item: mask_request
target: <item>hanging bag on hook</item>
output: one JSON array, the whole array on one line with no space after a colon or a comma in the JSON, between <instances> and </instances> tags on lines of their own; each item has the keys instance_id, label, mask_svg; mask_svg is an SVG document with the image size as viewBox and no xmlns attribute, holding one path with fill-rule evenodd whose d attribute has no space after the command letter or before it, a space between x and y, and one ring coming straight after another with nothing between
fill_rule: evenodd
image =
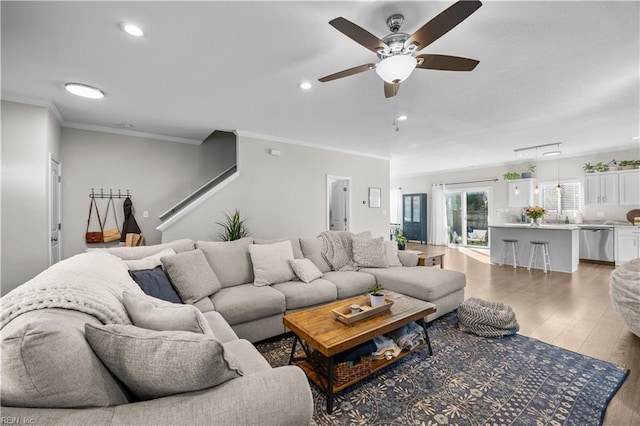
<instances>
[{"instance_id":1,"label":"hanging bag on hook","mask_svg":"<svg viewBox=\"0 0 640 426\"><path fill-rule=\"evenodd\" d=\"M103 235L103 226L100 218L97 204L94 198L92 196L90 203L90 207L85 238L86 243L92 244L104 242ZM97 218L100 229L100 231L89 231L89 230L93 209L95 205L95 209Z\"/></svg>"},{"instance_id":2,"label":"hanging bag on hook","mask_svg":"<svg viewBox=\"0 0 640 426\"><path fill-rule=\"evenodd\" d=\"M119 241L121 237L121 233L120 233L118 224L116 211L114 202L112 197L110 197L108 203L107 201L107 206L105 216L105 227L107 222L108 218L109 211L111 206L113 206L113 214L116 226L115 228L103 229L103 239L105 243L116 241Z\"/></svg>"}]
</instances>

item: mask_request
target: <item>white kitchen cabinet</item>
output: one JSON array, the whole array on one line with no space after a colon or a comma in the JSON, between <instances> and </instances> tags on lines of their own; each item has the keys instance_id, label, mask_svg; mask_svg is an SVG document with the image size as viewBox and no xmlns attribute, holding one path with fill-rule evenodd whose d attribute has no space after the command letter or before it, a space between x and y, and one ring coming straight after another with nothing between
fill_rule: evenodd
<instances>
[{"instance_id":1,"label":"white kitchen cabinet","mask_svg":"<svg viewBox=\"0 0 640 426\"><path fill-rule=\"evenodd\" d=\"M614 205L619 205L619 173L592 173L584 176L584 203L587 204Z\"/></svg>"},{"instance_id":2,"label":"white kitchen cabinet","mask_svg":"<svg viewBox=\"0 0 640 426\"><path fill-rule=\"evenodd\" d=\"M615 261L616 265L619 265L633 259L640 257L640 227L615 227Z\"/></svg>"},{"instance_id":3,"label":"white kitchen cabinet","mask_svg":"<svg viewBox=\"0 0 640 426\"><path fill-rule=\"evenodd\" d=\"M640 206L640 170L631 170L627 171L621 171L619 174L619 205L631 205Z\"/></svg>"},{"instance_id":4,"label":"white kitchen cabinet","mask_svg":"<svg viewBox=\"0 0 640 426\"><path fill-rule=\"evenodd\" d=\"M526 207L531 206L534 204L533 200L535 181L534 179L516 179L508 182L508 187L509 195L508 193L509 207Z\"/></svg>"}]
</instances>

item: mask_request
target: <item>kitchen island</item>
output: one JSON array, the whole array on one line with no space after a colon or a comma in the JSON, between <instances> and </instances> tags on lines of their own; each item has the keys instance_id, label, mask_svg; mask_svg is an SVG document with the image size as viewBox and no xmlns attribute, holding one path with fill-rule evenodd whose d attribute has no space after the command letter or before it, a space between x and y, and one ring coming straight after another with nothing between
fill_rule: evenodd
<instances>
[{"instance_id":1,"label":"kitchen island","mask_svg":"<svg viewBox=\"0 0 640 426\"><path fill-rule=\"evenodd\" d=\"M503 224L505 225L489 226L491 247L490 258L492 263L499 264L504 244L502 240L507 239L518 240L519 253L518 266L528 268L531 249L530 241L548 241L552 271L571 273L577 271L579 259L579 227L571 224L564 225L544 224L534 228L528 224ZM535 267L540 269L542 263L538 260ZM510 255L505 264L512 265Z\"/></svg>"}]
</instances>

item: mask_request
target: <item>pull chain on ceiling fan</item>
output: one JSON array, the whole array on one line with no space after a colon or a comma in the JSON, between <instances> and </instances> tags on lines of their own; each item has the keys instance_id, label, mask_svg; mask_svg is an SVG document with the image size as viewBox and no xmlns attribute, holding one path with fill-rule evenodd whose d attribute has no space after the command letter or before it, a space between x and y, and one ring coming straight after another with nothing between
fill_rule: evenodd
<instances>
[{"instance_id":1,"label":"pull chain on ceiling fan","mask_svg":"<svg viewBox=\"0 0 640 426\"><path fill-rule=\"evenodd\" d=\"M384 80L384 93L386 98L396 96L399 90L400 83L410 76L414 69L427 69L453 71L471 71L479 64L478 60L454 56L435 54L425 54L414 56L414 54L431 44L448 32L476 11L483 4L477 0L457 2L432 19L411 35L399 31L404 21L404 16L399 14L392 15L387 20L387 25L392 33L381 39L343 17L339 17L332 20L328 23L348 37L375 53L381 61L377 63L369 63L348 69L320 78L319 82L326 82L375 69L377 74Z\"/></svg>"}]
</instances>

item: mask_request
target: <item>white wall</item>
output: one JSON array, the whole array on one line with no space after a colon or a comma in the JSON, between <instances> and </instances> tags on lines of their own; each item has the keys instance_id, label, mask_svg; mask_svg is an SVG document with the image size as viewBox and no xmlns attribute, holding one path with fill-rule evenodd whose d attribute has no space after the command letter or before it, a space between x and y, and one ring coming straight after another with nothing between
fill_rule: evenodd
<instances>
[{"instance_id":1,"label":"white wall","mask_svg":"<svg viewBox=\"0 0 640 426\"><path fill-rule=\"evenodd\" d=\"M213 240L221 229L214 223L222 221L224 212L238 209L246 222L252 236L258 238L314 237L326 229L326 175L351 177L352 213L352 231L357 232L369 230L376 236L387 236L389 232L389 161L296 145L239 136L239 177L192 212L163 233L163 242L179 238L191 238L195 240ZM368 208L368 187L382 187L382 208ZM281 150L281 156L269 156L269 149Z\"/></svg>"},{"instance_id":2,"label":"white wall","mask_svg":"<svg viewBox=\"0 0 640 426\"><path fill-rule=\"evenodd\" d=\"M2 101L1 159L2 163L2 217L1 221L2 233L1 247L2 259L1 292L4 294L36 275L47 267L49 261L48 198L49 178L48 171L50 154L60 160L60 128L53 114L48 108L12 102Z\"/></svg>"},{"instance_id":3,"label":"white wall","mask_svg":"<svg viewBox=\"0 0 640 426\"><path fill-rule=\"evenodd\" d=\"M84 240L91 190L99 192L102 187L108 194L108 189L130 191L134 208L134 215L148 244L158 244L161 240L161 233L155 229L161 222L157 217L220 172L235 160L235 145L232 139L221 137L210 138L200 145L194 145L92 131L64 128L62 132L62 147L63 177L62 181L63 257L66 258L83 251L88 247ZM123 220L122 199L115 201L120 228ZM107 200L97 200L103 216ZM148 211L148 218L143 218L143 211ZM110 215L109 227L113 227L113 220ZM95 224L95 217L92 223L92 231ZM91 247L101 247L92 243ZM108 245L119 244L115 242Z\"/></svg>"},{"instance_id":4,"label":"white wall","mask_svg":"<svg viewBox=\"0 0 640 426\"><path fill-rule=\"evenodd\" d=\"M466 181L479 179L498 178L498 182L490 182L448 186L447 189L460 189L486 186L491 188L492 195L489 221L493 224L518 221L521 208L508 208L508 183L501 177L505 173L511 171L520 173L526 170L526 163L532 162L537 164L536 172L534 176L538 182L557 182L558 168L557 158L545 159L547 158L502 166L462 170L453 172L391 179L391 188L401 187L403 193L428 192L428 206L431 201L431 184ZM605 153L565 158L560 157L560 180L579 179L584 185L582 166L588 162L592 163L602 162L607 163L614 159L619 160L632 160L640 158L640 150L632 149ZM592 221L615 220L626 221L626 214L629 210L640 206L608 206L582 205L581 209L585 221ZM598 217L599 211L605 217Z\"/></svg>"}]
</instances>

